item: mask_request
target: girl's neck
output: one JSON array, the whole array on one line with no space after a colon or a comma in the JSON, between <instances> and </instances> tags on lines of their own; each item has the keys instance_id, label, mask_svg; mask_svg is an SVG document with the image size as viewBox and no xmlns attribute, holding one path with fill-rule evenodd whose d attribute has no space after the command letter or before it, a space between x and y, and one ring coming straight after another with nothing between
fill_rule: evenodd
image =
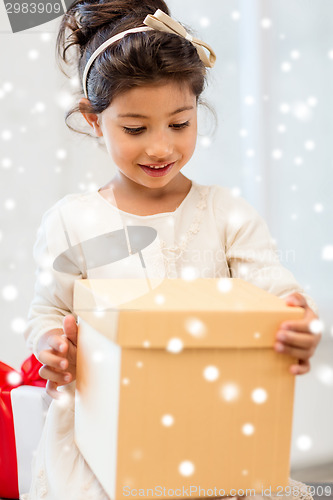
<instances>
[{"instance_id":1,"label":"girl's neck","mask_svg":"<svg viewBox=\"0 0 333 500\"><path fill-rule=\"evenodd\" d=\"M179 173L180 174L166 186L162 188L158 189L147 188L136 183L127 178L122 180L122 176L116 176L105 186L99 190L100 194L110 201L110 189L112 189L116 205L120 210L137 215L151 215L159 213L171 212L175 211L182 202L189 192L192 186L191 180L185 177L183 174Z\"/></svg>"}]
</instances>

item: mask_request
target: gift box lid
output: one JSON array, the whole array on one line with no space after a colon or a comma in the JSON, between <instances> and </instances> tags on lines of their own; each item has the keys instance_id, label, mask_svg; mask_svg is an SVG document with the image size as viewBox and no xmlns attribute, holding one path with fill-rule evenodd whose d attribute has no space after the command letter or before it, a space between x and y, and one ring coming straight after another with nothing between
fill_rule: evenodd
<instances>
[{"instance_id":1,"label":"gift box lid","mask_svg":"<svg viewBox=\"0 0 333 500\"><path fill-rule=\"evenodd\" d=\"M76 280L74 290L74 312L83 320L90 324L107 338L123 347L164 348L168 350L188 348L261 348L273 346L276 332L283 321L301 319L304 315L304 308L287 306L283 300L243 280L235 278L199 278L194 280L166 279L155 287L146 279L106 279Z\"/></svg>"}]
</instances>

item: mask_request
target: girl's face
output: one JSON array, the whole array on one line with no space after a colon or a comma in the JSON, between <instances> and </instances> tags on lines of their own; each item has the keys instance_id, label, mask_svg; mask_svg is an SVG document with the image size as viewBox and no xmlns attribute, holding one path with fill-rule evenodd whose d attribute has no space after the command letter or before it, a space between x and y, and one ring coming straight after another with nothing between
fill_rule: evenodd
<instances>
[{"instance_id":1,"label":"girl's face","mask_svg":"<svg viewBox=\"0 0 333 500\"><path fill-rule=\"evenodd\" d=\"M95 130L96 135L104 137L107 149L119 170L119 174L122 181L132 180L137 184L150 188L162 188L178 175L183 166L189 161L195 149L197 134L197 110L196 97L186 86L182 87L174 83L167 83L163 85L134 88L115 98L107 109L99 115L84 115L86 119ZM166 169L158 170L146 167L167 166Z\"/></svg>"}]
</instances>

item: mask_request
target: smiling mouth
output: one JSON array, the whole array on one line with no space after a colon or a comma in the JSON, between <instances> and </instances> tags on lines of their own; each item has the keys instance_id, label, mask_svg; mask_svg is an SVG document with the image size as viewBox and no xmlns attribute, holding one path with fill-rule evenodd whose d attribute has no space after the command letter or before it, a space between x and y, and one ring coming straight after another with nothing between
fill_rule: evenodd
<instances>
[{"instance_id":1,"label":"smiling mouth","mask_svg":"<svg viewBox=\"0 0 333 500\"><path fill-rule=\"evenodd\" d=\"M144 165L138 164L142 167L146 167L151 169L158 170L163 169L171 165L172 163L165 163L163 164L156 164ZM172 162L174 163L176 162Z\"/></svg>"},{"instance_id":2,"label":"smiling mouth","mask_svg":"<svg viewBox=\"0 0 333 500\"><path fill-rule=\"evenodd\" d=\"M148 175L154 177L160 177L166 175L171 171L173 167L176 162L172 162L174 163L162 164L157 164L143 165L139 164L139 167Z\"/></svg>"}]
</instances>

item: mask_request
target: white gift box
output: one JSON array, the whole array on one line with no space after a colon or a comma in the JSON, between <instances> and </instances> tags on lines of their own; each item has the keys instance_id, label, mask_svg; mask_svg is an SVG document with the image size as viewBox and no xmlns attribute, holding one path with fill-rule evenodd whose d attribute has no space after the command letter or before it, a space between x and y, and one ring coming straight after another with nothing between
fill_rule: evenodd
<instances>
[{"instance_id":1,"label":"white gift box","mask_svg":"<svg viewBox=\"0 0 333 500\"><path fill-rule=\"evenodd\" d=\"M19 493L21 494L29 492L31 481L31 470L32 460L40 439L48 408L52 399L46 392L44 387L28 386L21 386L11 390L11 399L16 445Z\"/></svg>"}]
</instances>

